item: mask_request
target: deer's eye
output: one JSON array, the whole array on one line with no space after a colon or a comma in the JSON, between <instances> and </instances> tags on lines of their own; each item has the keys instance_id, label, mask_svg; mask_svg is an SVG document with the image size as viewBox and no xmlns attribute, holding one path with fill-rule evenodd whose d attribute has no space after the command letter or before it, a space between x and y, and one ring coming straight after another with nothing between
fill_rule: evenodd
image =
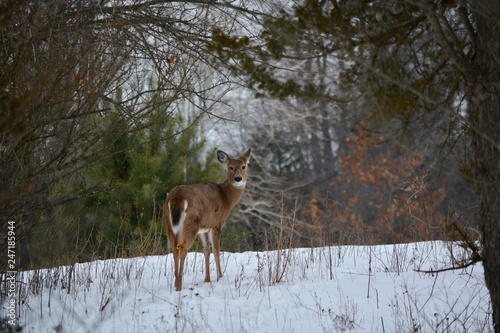
<instances>
[{"instance_id":1,"label":"deer's eye","mask_svg":"<svg viewBox=\"0 0 500 333\"><path fill-rule=\"evenodd\" d=\"M245 169L247 167L244 165L243 164L242 169Z\"/></svg>"},{"instance_id":2,"label":"deer's eye","mask_svg":"<svg viewBox=\"0 0 500 333\"><path fill-rule=\"evenodd\" d=\"M231 170L234 170L234 167L233 166L229 166L230 171Z\"/></svg>"}]
</instances>

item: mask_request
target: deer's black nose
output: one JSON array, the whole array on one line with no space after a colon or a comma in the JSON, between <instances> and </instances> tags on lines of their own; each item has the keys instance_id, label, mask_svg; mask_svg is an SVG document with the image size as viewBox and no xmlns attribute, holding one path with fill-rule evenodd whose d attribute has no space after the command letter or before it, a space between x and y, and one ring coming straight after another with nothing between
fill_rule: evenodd
<instances>
[{"instance_id":1,"label":"deer's black nose","mask_svg":"<svg viewBox=\"0 0 500 333\"><path fill-rule=\"evenodd\" d=\"M237 183L238 182L242 181L242 177L240 175L237 175L237 177L236 175L234 179Z\"/></svg>"}]
</instances>

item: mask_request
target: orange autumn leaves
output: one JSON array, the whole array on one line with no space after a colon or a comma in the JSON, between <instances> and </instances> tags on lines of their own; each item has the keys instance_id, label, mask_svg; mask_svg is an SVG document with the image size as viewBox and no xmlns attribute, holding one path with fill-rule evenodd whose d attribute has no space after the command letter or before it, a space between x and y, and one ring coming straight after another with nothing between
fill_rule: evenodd
<instances>
[{"instance_id":1,"label":"orange autumn leaves","mask_svg":"<svg viewBox=\"0 0 500 333\"><path fill-rule=\"evenodd\" d=\"M342 244L367 244L401 242L435 239L441 235L446 216L443 203L445 199L445 190L431 181L422 154L392 145L384 145L383 138L370 135L367 131L360 129L355 137L348 140L346 152L340 155L339 177L329 183L327 188L323 187L314 189L308 202L304 222L301 226L302 231L315 241L315 246L327 243Z\"/></svg>"}]
</instances>

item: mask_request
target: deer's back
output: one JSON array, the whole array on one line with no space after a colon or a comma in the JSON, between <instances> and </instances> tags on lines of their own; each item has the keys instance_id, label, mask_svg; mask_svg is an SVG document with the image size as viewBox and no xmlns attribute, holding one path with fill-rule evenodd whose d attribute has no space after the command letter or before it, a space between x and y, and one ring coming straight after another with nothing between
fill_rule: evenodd
<instances>
[{"instance_id":1,"label":"deer's back","mask_svg":"<svg viewBox=\"0 0 500 333\"><path fill-rule=\"evenodd\" d=\"M168 195L168 201L183 202L183 200L188 200L187 216L186 218L199 224L199 228L210 228L221 221L226 219L233 207L229 207L223 194L221 186L219 184L209 183L204 184L186 185L180 185L174 188Z\"/></svg>"}]
</instances>

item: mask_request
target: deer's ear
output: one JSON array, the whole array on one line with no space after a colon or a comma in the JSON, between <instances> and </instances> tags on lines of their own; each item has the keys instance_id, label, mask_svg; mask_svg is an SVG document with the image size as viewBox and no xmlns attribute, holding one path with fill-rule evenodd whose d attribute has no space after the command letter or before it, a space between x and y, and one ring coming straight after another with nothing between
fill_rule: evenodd
<instances>
[{"instance_id":1,"label":"deer's ear","mask_svg":"<svg viewBox=\"0 0 500 333\"><path fill-rule=\"evenodd\" d=\"M227 164L227 162L229 158L228 154L220 150L218 150L217 153L217 157L219 162L223 164Z\"/></svg>"},{"instance_id":2,"label":"deer's ear","mask_svg":"<svg viewBox=\"0 0 500 333\"><path fill-rule=\"evenodd\" d=\"M243 158L247 161L247 164L250 158L251 153L251 149L250 148L240 157Z\"/></svg>"}]
</instances>

